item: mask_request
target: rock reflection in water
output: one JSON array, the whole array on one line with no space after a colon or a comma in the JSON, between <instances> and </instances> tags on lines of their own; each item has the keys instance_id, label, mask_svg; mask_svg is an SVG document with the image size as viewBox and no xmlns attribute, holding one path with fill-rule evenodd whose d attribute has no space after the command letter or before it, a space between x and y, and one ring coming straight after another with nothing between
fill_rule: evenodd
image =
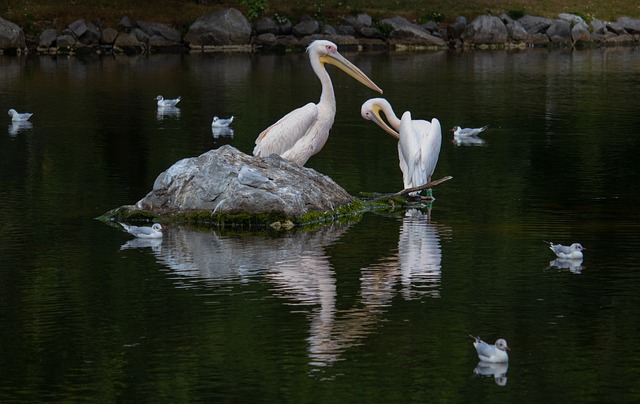
<instances>
[{"instance_id":1,"label":"rock reflection in water","mask_svg":"<svg viewBox=\"0 0 640 404\"><path fill-rule=\"evenodd\" d=\"M309 306L308 316L310 323L308 342L309 361L315 367L325 367L341 359L341 355L349 348L361 344L364 338L372 332L399 289L403 298L439 297L441 270L441 250L437 226L430 223L428 215L418 210L411 210L402 218L397 253L361 270L361 282L359 298L352 308L340 310L336 308L337 295L336 278L326 248L340 239L349 230L350 224L333 224L312 232L292 232L276 238L260 236L220 237L215 231L201 232L179 228L167 229L163 239L153 245L130 239L122 248L138 248L151 247L158 261L168 266L184 286L216 285L222 282L246 282L259 276L270 281L272 294L298 307Z\"/></svg>"}]
</instances>

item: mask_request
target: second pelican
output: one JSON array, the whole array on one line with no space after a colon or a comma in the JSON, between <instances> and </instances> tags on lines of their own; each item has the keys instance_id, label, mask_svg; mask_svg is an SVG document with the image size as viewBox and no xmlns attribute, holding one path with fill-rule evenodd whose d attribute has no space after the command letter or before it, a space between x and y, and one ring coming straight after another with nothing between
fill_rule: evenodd
<instances>
[{"instance_id":1,"label":"second pelican","mask_svg":"<svg viewBox=\"0 0 640 404\"><path fill-rule=\"evenodd\" d=\"M430 182L438 160L442 139L440 122L434 117L430 122L426 120L412 120L411 113L407 111L402 115L402 119L398 119L388 101L383 98L375 98L367 101L362 105L361 114L364 119L371 120L388 133L398 139L398 152L403 179L405 189L420 186ZM382 119L380 112L384 113L388 123Z\"/></svg>"},{"instance_id":2,"label":"second pelican","mask_svg":"<svg viewBox=\"0 0 640 404\"><path fill-rule=\"evenodd\" d=\"M327 40L316 40L310 44L307 50L312 67L315 73L320 80L322 87L321 99L317 104L309 103L289 113L261 133L256 140L256 145L253 151L254 156L266 156L275 153L286 159L303 166L311 156L319 152L327 141L335 117L336 107L334 91L330 77L325 67L327 63L336 66L366 86L381 93L381 89L358 68L341 55L337 49L337 45Z\"/></svg>"}]
</instances>

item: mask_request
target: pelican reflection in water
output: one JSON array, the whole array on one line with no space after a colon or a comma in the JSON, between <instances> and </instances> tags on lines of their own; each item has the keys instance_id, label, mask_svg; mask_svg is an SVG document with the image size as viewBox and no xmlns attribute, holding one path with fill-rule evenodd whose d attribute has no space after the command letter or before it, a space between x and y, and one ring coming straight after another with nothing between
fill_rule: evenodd
<instances>
[{"instance_id":1,"label":"pelican reflection in water","mask_svg":"<svg viewBox=\"0 0 640 404\"><path fill-rule=\"evenodd\" d=\"M323 376L322 369L342 359L346 350L362 344L366 337L376 330L387 309L398 294L397 284L402 284L402 296L409 299L418 296L439 297L441 251L437 227L429 223L427 215L413 212L403 217L398 244L399 251L361 270L360 292L353 306L337 308L338 292L336 275L326 249L339 241L350 228L350 224L337 224L326 226L316 231L287 234L281 237L247 236L238 238L220 236L214 232L200 232L177 227L166 233L160 245L130 243L121 248L150 247L159 262L171 268L169 275L176 286L184 288L208 286L216 287L221 284L265 280L269 281L271 295L290 302L296 312L305 311L309 320L308 351L310 364L314 366L314 375Z\"/></svg>"},{"instance_id":2,"label":"pelican reflection in water","mask_svg":"<svg viewBox=\"0 0 640 404\"><path fill-rule=\"evenodd\" d=\"M309 158L320 151L325 144L334 121L336 110L336 104L333 86L329 75L325 67L327 63L336 66L364 85L376 91L383 93L381 89L358 68L339 53L335 44L326 40L316 40L310 44L307 50L312 68L321 83L322 89L320 100L317 104L309 103L289 113L261 133L255 141L254 155L265 157L275 153L290 161L302 166L307 162Z\"/></svg>"}]
</instances>

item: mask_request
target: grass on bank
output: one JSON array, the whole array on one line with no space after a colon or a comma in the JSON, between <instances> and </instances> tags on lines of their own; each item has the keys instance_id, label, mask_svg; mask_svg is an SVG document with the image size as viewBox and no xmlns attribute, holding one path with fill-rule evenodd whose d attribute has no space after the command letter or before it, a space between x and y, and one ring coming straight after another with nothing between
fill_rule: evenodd
<instances>
[{"instance_id":1,"label":"grass on bank","mask_svg":"<svg viewBox=\"0 0 640 404\"><path fill-rule=\"evenodd\" d=\"M233 7L240 9L245 15L253 17L262 14L290 18L296 22L301 15L307 14L328 23L335 23L341 16L366 13L377 19L399 15L416 22L431 21L451 22L460 14L470 19L481 14L498 15L505 12L513 16L528 14L549 17L554 17L563 12L578 14L587 19L615 20L622 15L640 19L640 1L618 0L565 0L561 1L543 0L348 0L320 0L303 2L298 0L239 0L235 1L217 0L70 0L6 0L0 3L0 16L21 26L25 31L36 34L46 28L63 28L79 18L106 26L115 27L124 15L133 19L164 23L185 32L194 20L201 15L224 8Z\"/></svg>"}]
</instances>

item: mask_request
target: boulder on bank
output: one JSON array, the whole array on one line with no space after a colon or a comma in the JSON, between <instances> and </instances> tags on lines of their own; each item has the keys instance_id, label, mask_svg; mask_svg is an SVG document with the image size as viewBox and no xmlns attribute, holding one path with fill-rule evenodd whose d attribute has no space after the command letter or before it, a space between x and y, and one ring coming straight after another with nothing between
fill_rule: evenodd
<instances>
[{"instance_id":1,"label":"boulder on bank","mask_svg":"<svg viewBox=\"0 0 640 404\"><path fill-rule=\"evenodd\" d=\"M183 40L193 48L208 46L224 46L245 45L249 44L252 32L252 26L247 19L241 12L236 9L228 9L204 15L198 18L190 27Z\"/></svg>"},{"instance_id":2,"label":"boulder on bank","mask_svg":"<svg viewBox=\"0 0 640 404\"><path fill-rule=\"evenodd\" d=\"M14 23L4 19L0 17L0 52L4 50L11 50L20 51L26 48L26 41L24 33L20 27Z\"/></svg>"},{"instance_id":3,"label":"boulder on bank","mask_svg":"<svg viewBox=\"0 0 640 404\"><path fill-rule=\"evenodd\" d=\"M324 215L357 201L330 178L309 168L302 167L274 155L265 158L250 156L241 152L230 145L225 145L218 149L212 150L197 157L180 160L158 176L151 192L129 209L129 213L137 211L146 212L162 217L182 216L188 219L188 215L193 215L210 217L215 214L226 215L246 215L250 216L265 215L271 220L278 218L298 221L303 216L311 212L317 212Z\"/></svg>"},{"instance_id":4,"label":"boulder on bank","mask_svg":"<svg viewBox=\"0 0 640 404\"><path fill-rule=\"evenodd\" d=\"M461 38L465 44L505 44L508 40L508 34L507 27L498 16L482 15L475 18L465 29L461 36Z\"/></svg>"}]
</instances>

